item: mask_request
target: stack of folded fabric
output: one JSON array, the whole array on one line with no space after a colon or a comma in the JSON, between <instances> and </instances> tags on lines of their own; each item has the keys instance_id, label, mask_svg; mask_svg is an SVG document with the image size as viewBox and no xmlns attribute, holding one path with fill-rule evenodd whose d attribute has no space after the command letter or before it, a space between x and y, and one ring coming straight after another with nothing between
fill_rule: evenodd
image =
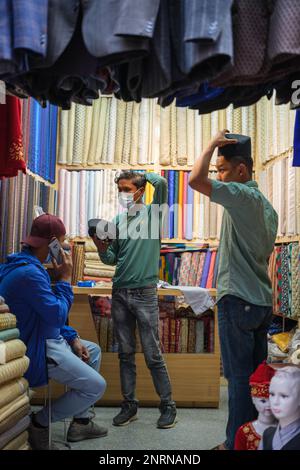
<instances>
[{"instance_id":1,"label":"stack of folded fabric","mask_svg":"<svg viewBox=\"0 0 300 470\"><path fill-rule=\"evenodd\" d=\"M29 360L25 355L26 351L26 347L23 342L19 339L19 331L16 327L16 317L9 312L9 308L4 302L3 298L0 297L0 450L29 450L28 437L27 429L30 423L30 409L28 393L28 382L22 377L28 368L29 364Z\"/></svg>"},{"instance_id":2,"label":"stack of folded fabric","mask_svg":"<svg viewBox=\"0 0 300 470\"><path fill-rule=\"evenodd\" d=\"M101 282L99 281L107 282L111 282L115 272L115 267L102 263L100 259L98 254L97 249L92 240L88 240L85 244L84 274L84 280L92 279Z\"/></svg>"}]
</instances>

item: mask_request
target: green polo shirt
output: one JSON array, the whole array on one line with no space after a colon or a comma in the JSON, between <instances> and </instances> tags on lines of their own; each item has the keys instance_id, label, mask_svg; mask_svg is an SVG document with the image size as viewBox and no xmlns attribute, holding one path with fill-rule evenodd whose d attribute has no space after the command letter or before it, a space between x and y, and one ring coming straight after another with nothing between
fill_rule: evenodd
<instances>
[{"instance_id":1,"label":"green polo shirt","mask_svg":"<svg viewBox=\"0 0 300 470\"><path fill-rule=\"evenodd\" d=\"M227 183L211 180L212 186L211 201L220 204L225 207L222 223L219 250L220 249L217 291L217 300L228 294L236 296L253 304L263 306L272 306L272 291L271 282L268 275L268 260L272 252L277 233L278 223L278 215L270 203L260 191L255 181L250 181L244 184L233 182Z\"/></svg>"},{"instance_id":2,"label":"green polo shirt","mask_svg":"<svg viewBox=\"0 0 300 470\"><path fill-rule=\"evenodd\" d=\"M166 179L154 173L146 173L145 176L147 181L155 187L152 204L148 205L140 205L140 210L136 212L135 210L119 214L114 221L119 230L120 236L110 246L105 253L99 254L102 262L111 265L116 265L116 269L113 281L113 286L119 288L138 288L150 285L156 286L159 279L159 267L161 240L161 214L159 211L159 206L167 203L167 183ZM132 211L133 215L129 215Z\"/></svg>"}]
</instances>

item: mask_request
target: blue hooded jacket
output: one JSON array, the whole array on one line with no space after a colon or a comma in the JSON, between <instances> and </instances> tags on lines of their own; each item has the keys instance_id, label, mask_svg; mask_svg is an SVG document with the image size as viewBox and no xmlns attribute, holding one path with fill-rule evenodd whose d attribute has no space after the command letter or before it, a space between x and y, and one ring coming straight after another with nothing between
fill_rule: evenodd
<instances>
[{"instance_id":1,"label":"blue hooded jacket","mask_svg":"<svg viewBox=\"0 0 300 470\"><path fill-rule=\"evenodd\" d=\"M19 253L9 255L5 264L0 265L0 295L4 298L10 309L17 319L17 326L20 331L20 338L27 346L27 355L30 360L29 368L25 375L31 387L44 386L48 381L46 358L46 339L56 339L61 335L69 342L76 337L77 333L73 328L65 325L74 296L70 284L66 282L57 282L54 288L51 288L50 277L40 261L32 254L29 248L25 248Z\"/></svg>"}]
</instances>

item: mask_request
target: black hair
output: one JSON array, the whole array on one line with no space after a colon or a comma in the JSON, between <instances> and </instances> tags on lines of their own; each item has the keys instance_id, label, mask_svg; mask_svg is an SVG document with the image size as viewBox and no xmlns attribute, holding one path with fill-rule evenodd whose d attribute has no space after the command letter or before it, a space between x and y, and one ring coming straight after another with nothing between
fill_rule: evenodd
<instances>
[{"instance_id":1,"label":"black hair","mask_svg":"<svg viewBox=\"0 0 300 470\"><path fill-rule=\"evenodd\" d=\"M224 156L225 160L226 160L230 162L235 166L236 166L242 163L243 164L245 165L248 171L250 176L252 176L253 168L253 160L251 156Z\"/></svg>"},{"instance_id":2,"label":"black hair","mask_svg":"<svg viewBox=\"0 0 300 470\"><path fill-rule=\"evenodd\" d=\"M139 189L146 186L146 182L147 182L145 177L144 174L132 171L132 170L124 171L122 171L119 175L115 177L115 183L118 184L118 182L122 179L129 180Z\"/></svg>"}]
</instances>

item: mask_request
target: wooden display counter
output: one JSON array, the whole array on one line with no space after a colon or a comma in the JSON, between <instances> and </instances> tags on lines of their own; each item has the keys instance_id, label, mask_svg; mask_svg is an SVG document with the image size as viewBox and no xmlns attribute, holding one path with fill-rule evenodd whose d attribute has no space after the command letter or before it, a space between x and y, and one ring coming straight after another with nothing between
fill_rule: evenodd
<instances>
[{"instance_id":1,"label":"wooden display counter","mask_svg":"<svg viewBox=\"0 0 300 470\"><path fill-rule=\"evenodd\" d=\"M214 330L214 341L215 349L213 353L193 354L170 353L164 355L171 381L174 399L179 407L219 407L220 381L220 356L216 316L215 315ZM111 293L111 287L80 288L73 286L74 302L69 315L69 324L76 329L82 338L99 344L88 299L89 295L98 296L103 295L108 297ZM101 373L107 382L107 389L103 397L96 405L102 406L118 406L122 400L119 375L119 362L117 353L104 352L102 356ZM137 379L136 394L141 406L155 406L159 405L159 399L155 392L150 373L145 363L142 353L136 353ZM174 288L170 289L158 289L158 296L170 295L174 296L183 295L179 289ZM41 399L44 395L43 389L39 389L31 403L41 403ZM52 388L54 398L64 392L63 388L56 384ZM209 291L213 297L216 291L213 289Z\"/></svg>"}]
</instances>

